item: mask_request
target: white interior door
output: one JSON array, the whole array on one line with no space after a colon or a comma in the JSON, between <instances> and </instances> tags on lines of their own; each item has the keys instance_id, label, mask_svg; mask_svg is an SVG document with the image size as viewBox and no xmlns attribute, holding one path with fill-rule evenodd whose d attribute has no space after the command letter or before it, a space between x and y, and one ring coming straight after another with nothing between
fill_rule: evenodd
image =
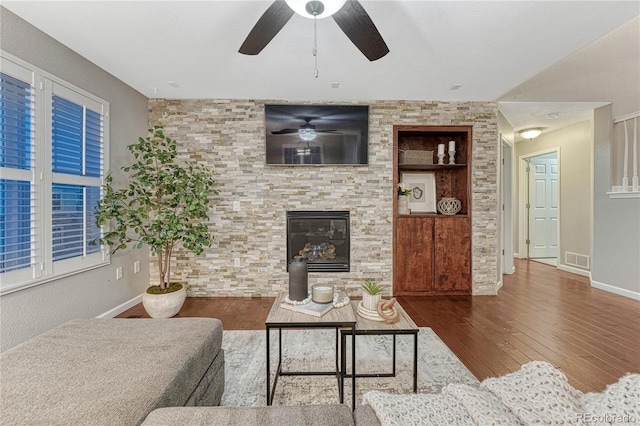
<instances>
[{"instance_id":1,"label":"white interior door","mask_svg":"<svg viewBox=\"0 0 640 426\"><path fill-rule=\"evenodd\" d=\"M529 258L556 258L558 250L558 167L557 156L555 153L529 158Z\"/></svg>"}]
</instances>

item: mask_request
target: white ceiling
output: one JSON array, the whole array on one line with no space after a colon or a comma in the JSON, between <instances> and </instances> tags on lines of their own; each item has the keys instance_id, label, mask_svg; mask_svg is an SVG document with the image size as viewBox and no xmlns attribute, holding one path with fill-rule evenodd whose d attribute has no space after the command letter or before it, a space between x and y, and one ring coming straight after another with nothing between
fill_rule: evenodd
<instances>
[{"instance_id":1,"label":"white ceiling","mask_svg":"<svg viewBox=\"0 0 640 426\"><path fill-rule=\"evenodd\" d=\"M499 102L500 111L507 117L510 123L516 131L514 138L515 143L525 140L517 134L518 131L530 128L540 128L543 133L548 133L579 122L592 120L593 110L607 104L607 102Z\"/></svg>"},{"instance_id":2,"label":"white ceiling","mask_svg":"<svg viewBox=\"0 0 640 426\"><path fill-rule=\"evenodd\" d=\"M377 61L369 62L346 37L331 18L318 20L318 78L314 78L313 24L311 20L295 15L258 56L246 56L237 52L244 39L271 1L19 1L3 0L2 5L150 98L217 98L321 101L414 100L461 100L492 101L640 14L640 2L633 1L361 1L389 47L391 53ZM518 104L507 107L515 119ZM462 84L458 90L451 90L453 84ZM339 82L339 88L331 88L333 82Z\"/></svg>"}]
</instances>

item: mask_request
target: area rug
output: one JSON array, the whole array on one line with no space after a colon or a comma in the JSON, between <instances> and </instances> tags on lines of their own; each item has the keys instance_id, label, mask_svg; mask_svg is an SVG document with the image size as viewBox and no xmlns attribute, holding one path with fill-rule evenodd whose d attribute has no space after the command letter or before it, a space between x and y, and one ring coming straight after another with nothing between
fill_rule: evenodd
<instances>
[{"instance_id":1,"label":"area rug","mask_svg":"<svg viewBox=\"0 0 640 426\"><path fill-rule=\"evenodd\" d=\"M225 352L225 390L220 404L226 406L266 406L266 371L265 330L252 331L224 331L222 346ZM449 383L478 384L477 380L430 328L420 328L418 336L418 392L436 392ZM300 330L283 330L283 371L333 371L335 364L335 330L314 329ZM273 405L297 405L339 403L337 379L332 376L279 376ZM357 378L356 401L358 405L364 393L371 390L382 390L397 393L412 393L413 335L399 335L396 341L396 377ZM356 373L389 373L392 369L393 336L372 336L358 335L356 343ZM278 332L271 331L271 377L272 383L277 366ZM345 382L345 403L351 406L351 379L347 378ZM348 342L347 351L349 361L351 350Z\"/></svg>"}]
</instances>

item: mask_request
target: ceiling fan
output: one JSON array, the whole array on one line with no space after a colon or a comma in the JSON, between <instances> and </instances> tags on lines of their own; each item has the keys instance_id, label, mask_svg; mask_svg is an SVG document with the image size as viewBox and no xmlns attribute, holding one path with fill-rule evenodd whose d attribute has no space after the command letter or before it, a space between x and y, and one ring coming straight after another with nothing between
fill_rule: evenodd
<instances>
[{"instance_id":1,"label":"ceiling fan","mask_svg":"<svg viewBox=\"0 0 640 426\"><path fill-rule=\"evenodd\" d=\"M358 0L331 0L317 1L295 0L275 0L260 18L252 29L239 50L241 54L256 55L262 51L265 47L285 25L294 13L298 13L303 16L311 18L322 18L331 16L345 34L354 44L371 62L384 57L389 51L388 47L371 19Z\"/></svg>"},{"instance_id":2,"label":"ceiling fan","mask_svg":"<svg viewBox=\"0 0 640 426\"><path fill-rule=\"evenodd\" d=\"M303 117L305 124L301 125L298 129L285 128L278 131L273 131L270 133L276 135L297 133L300 138L301 139L308 142L314 140L318 133L334 133L338 131L334 129L332 130L328 129L324 130L316 130L316 126L309 123L315 118L313 117Z\"/></svg>"}]
</instances>

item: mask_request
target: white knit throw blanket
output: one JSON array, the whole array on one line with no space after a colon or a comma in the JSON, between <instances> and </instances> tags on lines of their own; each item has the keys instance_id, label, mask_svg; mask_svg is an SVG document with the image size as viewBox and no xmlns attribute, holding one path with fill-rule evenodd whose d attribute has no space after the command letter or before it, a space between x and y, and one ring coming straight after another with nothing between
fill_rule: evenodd
<instances>
[{"instance_id":1,"label":"white knit throw blanket","mask_svg":"<svg viewBox=\"0 0 640 426\"><path fill-rule=\"evenodd\" d=\"M640 422L640 375L628 375L602 393L584 395L570 386L565 375L547 362L534 361L523 366L519 371L502 377L486 379L479 387L457 384L449 384L438 394L418 394L398 395L375 391L365 393L363 403L371 405L383 426L426 425L519 425L560 424L570 425L619 424Z\"/></svg>"}]
</instances>

